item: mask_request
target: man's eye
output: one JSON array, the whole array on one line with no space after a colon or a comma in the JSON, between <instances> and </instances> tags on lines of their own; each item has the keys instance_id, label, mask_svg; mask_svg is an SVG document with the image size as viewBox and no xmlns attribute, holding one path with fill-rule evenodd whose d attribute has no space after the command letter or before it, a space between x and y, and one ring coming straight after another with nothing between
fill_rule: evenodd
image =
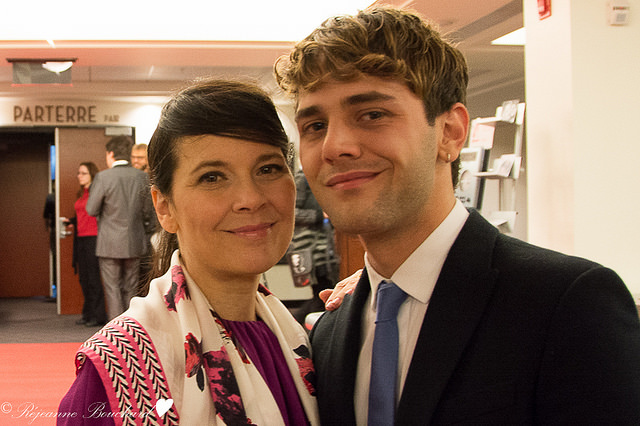
<instances>
[{"instance_id":1,"label":"man's eye","mask_svg":"<svg viewBox=\"0 0 640 426\"><path fill-rule=\"evenodd\" d=\"M305 132L315 132L322 131L326 126L327 125L323 122L314 122L305 126L304 129Z\"/></svg>"},{"instance_id":2,"label":"man's eye","mask_svg":"<svg viewBox=\"0 0 640 426\"><path fill-rule=\"evenodd\" d=\"M384 116L385 114L381 111L370 111L365 114L364 115L364 119L369 120L375 120L380 118Z\"/></svg>"}]
</instances>

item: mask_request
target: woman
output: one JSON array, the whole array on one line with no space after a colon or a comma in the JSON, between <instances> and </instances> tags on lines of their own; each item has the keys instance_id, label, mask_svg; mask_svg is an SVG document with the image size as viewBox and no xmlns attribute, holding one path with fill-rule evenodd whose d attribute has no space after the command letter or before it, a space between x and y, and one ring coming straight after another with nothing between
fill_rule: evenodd
<instances>
[{"instance_id":1,"label":"woman","mask_svg":"<svg viewBox=\"0 0 640 426\"><path fill-rule=\"evenodd\" d=\"M99 169L93 162L84 162L79 165L77 177L80 187L78 194L78 198L74 204L76 216L68 222L75 226L74 232L73 263L74 268L79 275L79 280L84 298L82 317L75 323L92 327L105 324L106 318L104 295L100 273L98 258L96 257L97 219L87 214L85 207L88 199L90 186Z\"/></svg>"},{"instance_id":2,"label":"woman","mask_svg":"<svg viewBox=\"0 0 640 426\"><path fill-rule=\"evenodd\" d=\"M259 283L260 276L283 256L293 233L295 189L289 163L289 143L269 96L253 85L223 80L205 80L185 89L166 104L148 149L153 201L163 232L154 264L164 275L151 281L146 298L134 298L129 309L83 345L77 357L78 378L61 403L59 413L77 413L77 417L112 418L115 424L148 422L166 424L228 424L289 425L318 424L308 340L304 329L296 322L284 306ZM70 416L58 423L74 424Z\"/></svg>"}]
</instances>

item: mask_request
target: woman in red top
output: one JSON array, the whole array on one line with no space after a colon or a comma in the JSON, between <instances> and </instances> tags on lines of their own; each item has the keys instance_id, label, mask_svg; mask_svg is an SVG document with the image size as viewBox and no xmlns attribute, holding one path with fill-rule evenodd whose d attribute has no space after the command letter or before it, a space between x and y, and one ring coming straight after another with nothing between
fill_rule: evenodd
<instances>
[{"instance_id":1,"label":"woman in red top","mask_svg":"<svg viewBox=\"0 0 640 426\"><path fill-rule=\"evenodd\" d=\"M78 198L74 205L76 216L71 222L75 225L74 252L74 267L78 274L84 297L82 318L76 322L91 327L105 324L106 318L104 296L100 273L98 260L96 256L97 222L96 218L88 215L85 208L88 199L90 186L95 175L99 170L93 162L82 162L79 167L77 176L80 186L78 193Z\"/></svg>"}]
</instances>

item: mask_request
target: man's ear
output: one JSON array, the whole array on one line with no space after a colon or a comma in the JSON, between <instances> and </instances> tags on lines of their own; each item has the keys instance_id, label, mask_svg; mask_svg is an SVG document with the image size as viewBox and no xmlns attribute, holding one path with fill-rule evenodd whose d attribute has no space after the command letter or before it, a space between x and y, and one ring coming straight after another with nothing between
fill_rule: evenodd
<instances>
[{"instance_id":1,"label":"man's ear","mask_svg":"<svg viewBox=\"0 0 640 426\"><path fill-rule=\"evenodd\" d=\"M113 151L107 151L106 154L106 161L105 159L108 169L109 167L110 169L115 161L114 155L115 157L115 155Z\"/></svg>"},{"instance_id":2,"label":"man's ear","mask_svg":"<svg viewBox=\"0 0 640 426\"><path fill-rule=\"evenodd\" d=\"M154 186L151 187L151 194L153 203L159 222L163 229L170 233L177 233L177 224L172 213L169 199Z\"/></svg>"},{"instance_id":3,"label":"man's ear","mask_svg":"<svg viewBox=\"0 0 640 426\"><path fill-rule=\"evenodd\" d=\"M449 111L445 112L442 116L444 121L443 126L443 137L440 144L439 151L439 156L447 162L452 162L457 158L467 139L469 124L469 114L465 106L461 103L455 103Z\"/></svg>"}]
</instances>

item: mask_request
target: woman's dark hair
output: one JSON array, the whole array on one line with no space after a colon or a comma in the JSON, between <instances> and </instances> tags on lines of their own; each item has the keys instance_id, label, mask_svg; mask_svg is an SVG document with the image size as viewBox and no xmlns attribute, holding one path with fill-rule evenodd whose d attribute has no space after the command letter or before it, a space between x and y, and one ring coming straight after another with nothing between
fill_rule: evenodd
<instances>
[{"instance_id":1,"label":"woman's dark hair","mask_svg":"<svg viewBox=\"0 0 640 426\"><path fill-rule=\"evenodd\" d=\"M99 170L95 163L91 162L84 162L80 163L79 167L84 166L87 168L89 173L91 177L91 182L93 182L95 176L99 171ZM84 192L84 187L82 186L81 185L77 193L77 198L83 197L82 196Z\"/></svg>"},{"instance_id":2,"label":"woman's dark hair","mask_svg":"<svg viewBox=\"0 0 640 426\"><path fill-rule=\"evenodd\" d=\"M206 135L212 135L242 139L279 147L290 167L292 158L292 149L275 107L268 94L255 84L241 81L221 79L203 79L195 82L172 97L164 106L156 129L148 146L148 163L151 182L165 197L171 199L173 181L177 163L177 150L184 137ZM154 254L152 268L148 281L165 273L169 267L172 253L179 247L176 235L162 230L159 244Z\"/></svg>"}]
</instances>

